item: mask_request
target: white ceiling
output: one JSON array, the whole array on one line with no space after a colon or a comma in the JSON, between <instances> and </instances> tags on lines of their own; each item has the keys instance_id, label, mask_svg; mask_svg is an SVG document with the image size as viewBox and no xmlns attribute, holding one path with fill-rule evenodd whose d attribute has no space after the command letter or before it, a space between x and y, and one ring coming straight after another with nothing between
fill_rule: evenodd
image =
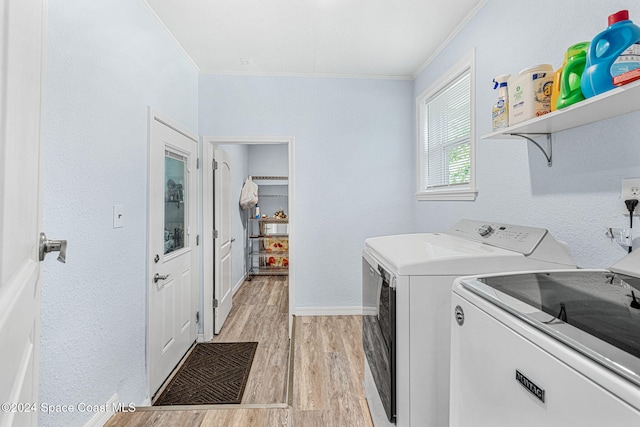
<instances>
[{"instance_id":1,"label":"white ceiling","mask_svg":"<svg viewBox=\"0 0 640 427\"><path fill-rule=\"evenodd\" d=\"M202 73L233 74L317 75L377 77L413 78L451 36L485 4L487 0L145 0Z\"/></svg>"}]
</instances>

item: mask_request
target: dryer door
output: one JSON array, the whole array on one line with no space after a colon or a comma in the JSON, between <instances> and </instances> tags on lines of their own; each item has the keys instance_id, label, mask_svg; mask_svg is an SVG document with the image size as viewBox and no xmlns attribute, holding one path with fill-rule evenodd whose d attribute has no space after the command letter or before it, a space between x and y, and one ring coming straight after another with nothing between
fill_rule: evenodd
<instances>
[{"instance_id":1,"label":"dryer door","mask_svg":"<svg viewBox=\"0 0 640 427\"><path fill-rule=\"evenodd\" d=\"M363 256L363 331L362 335L364 352L376 385L377 390L389 421L395 422L396 412L395 353L396 296L395 284L391 275L375 262Z\"/></svg>"}]
</instances>

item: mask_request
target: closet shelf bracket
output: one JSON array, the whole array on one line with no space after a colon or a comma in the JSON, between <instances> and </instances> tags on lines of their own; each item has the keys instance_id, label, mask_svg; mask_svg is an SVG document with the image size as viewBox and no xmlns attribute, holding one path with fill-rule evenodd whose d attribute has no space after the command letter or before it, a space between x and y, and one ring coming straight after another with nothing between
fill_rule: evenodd
<instances>
[{"instance_id":1,"label":"closet shelf bracket","mask_svg":"<svg viewBox=\"0 0 640 427\"><path fill-rule=\"evenodd\" d=\"M545 157L546 158L548 167L552 166L552 133L531 133L527 134L521 133L510 133L509 135L520 137L527 140L532 143L538 148L539 148ZM547 140L547 151L537 142L532 138L528 135L536 136L545 135Z\"/></svg>"}]
</instances>

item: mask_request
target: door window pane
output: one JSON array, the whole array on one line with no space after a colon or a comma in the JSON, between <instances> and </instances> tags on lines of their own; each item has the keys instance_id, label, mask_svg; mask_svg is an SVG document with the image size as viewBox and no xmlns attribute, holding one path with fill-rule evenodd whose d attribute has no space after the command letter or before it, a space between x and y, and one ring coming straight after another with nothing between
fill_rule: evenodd
<instances>
[{"instance_id":1,"label":"door window pane","mask_svg":"<svg viewBox=\"0 0 640 427\"><path fill-rule=\"evenodd\" d=\"M186 157L181 156L165 150L165 177L164 214L164 255L185 247L184 237L185 235L184 231L187 226L185 222L187 217L185 211L187 204L187 195L185 183L187 182L186 170Z\"/></svg>"}]
</instances>

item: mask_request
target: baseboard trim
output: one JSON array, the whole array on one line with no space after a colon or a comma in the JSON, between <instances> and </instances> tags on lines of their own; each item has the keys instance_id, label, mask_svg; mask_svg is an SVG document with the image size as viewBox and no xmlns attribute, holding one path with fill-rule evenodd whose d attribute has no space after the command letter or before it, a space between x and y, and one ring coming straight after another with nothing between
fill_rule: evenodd
<instances>
[{"instance_id":1,"label":"baseboard trim","mask_svg":"<svg viewBox=\"0 0 640 427\"><path fill-rule=\"evenodd\" d=\"M107 401L104 407L105 411L97 411L94 415L84 426L87 427L100 427L104 426L107 422L114 414L119 404L119 398L117 392ZM104 409L101 406L100 409Z\"/></svg>"},{"instance_id":2,"label":"baseboard trim","mask_svg":"<svg viewBox=\"0 0 640 427\"><path fill-rule=\"evenodd\" d=\"M361 306L339 306L335 307L296 307L296 316L325 316L348 315L362 315L363 310Z\"/></svg>"},{"instance_id":3,"label":"baseboard trim","mask_svg":"<svg viewBox=\"0 0 640 427\"><path fill-rule=\"evenodd\" d=\"M248 275L246 272L235 285L235 286L232 287L232 296L235 296L236 293L244 282L247 279Z\"/></svg>"}]
</instances>

